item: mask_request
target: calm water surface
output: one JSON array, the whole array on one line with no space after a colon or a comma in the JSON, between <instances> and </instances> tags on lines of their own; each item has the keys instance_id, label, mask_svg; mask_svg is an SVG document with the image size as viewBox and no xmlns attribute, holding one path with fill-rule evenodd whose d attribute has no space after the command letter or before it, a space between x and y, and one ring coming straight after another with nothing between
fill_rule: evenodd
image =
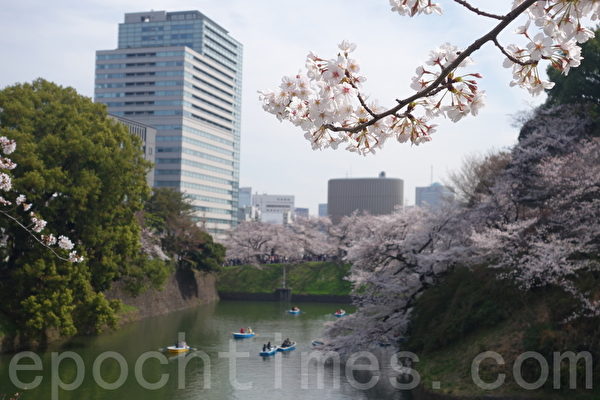
<instances>
[{"instance_id":1,"label":"calm water surface","mask_svg":"<svg viewBox=\"0 0 600 400\"><path fill-rule=\"evenodd\" d=\"M73 391L57 390L58 398L68 400L112 400L119 399L136 400L241 399L245 400L264 399L313 399L328 400L351 399L402 399L401 394L393 390L385 378L380 380L385 383L368 390L359 390L348 382L343 367L338 387L334 386L334 369L326 366L321 372L316 363L309 364L309 368L304 368L304 376L308 385L303 388L301 354L311 352L311 341L321 335L324 323L336 320L331 314L339 307L352 311L347 305L306 303L299 304L303 312L296 316L285 313L291 305L285 303L223 301L159 317L150 318L125 326L117 332L89 338L79 338L41 353L43 372L21 371L18 376L24 382L31 382L37 374L43 376L42 382L36 389L25 391L22 400L52 399L51 369L51 353L75 352L84 360L85 374L81 386ZM108 350L121 354L127 364L128 374L121 387L115 390L106 390L96 384L93 377L93 365L98 356ZM167 356L164 365L159 359L151 358L143 364L143 378L149 382L158 382L166 373L169 379L162 387L154 390L144 389L134 375L135 365L142 355L150 351L158 352L176 341L179 332L184 332L188 344L198 350L182 356ZM230 361L218 355L228 351L231 345L232 332L250 326L259 334L254 338L234 341L237 352L249 355L238 354L235 376L239 385L252 385L248 390L230 383ZM258 355L263 343L273 342L279 333L284 338L288 337L297 342L297 350L287 353L278 353L275 357L263 358ZM10 383L8 368L12 356L0 356L0 394L20 391ZM119 378L121 369L115 360L109 359L103 362L99 371L105 382L112 383ZM66 360L60 364L59 375L64 382L72 382L77 375L74 361ZM281 388L276 388L276 373L281 370ZM190 362L181 374L181 358ZM317 375L323 376L323 388L318 387ZM208 355L208 362L204 364L199 355ZM210 373L210 380L204 381L204 373ZM184 388L177 387L184 380ZM365 378L356 377L359 382Z\"/></svg>"}]
</instances>

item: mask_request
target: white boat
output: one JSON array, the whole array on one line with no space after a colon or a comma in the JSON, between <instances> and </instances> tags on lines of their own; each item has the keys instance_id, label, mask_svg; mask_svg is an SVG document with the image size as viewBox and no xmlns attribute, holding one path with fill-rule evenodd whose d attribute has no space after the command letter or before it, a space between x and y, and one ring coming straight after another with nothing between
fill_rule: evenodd
<instances>
[{"instance_id":1,"label":"white boat","mask_svg":"<svg viewBox=\"0 0 600 400\"><path fill-rule=\"evenodd\" d=\"M267 357L273 355L277 352L279 348L277 346L273 346L273 347L266 349L268 350L262 351L258 354L263 357Z\"/></svg>"},{"instance_id":2,"label":"white boat","mask_svg":"<svg viewBox=\"0 0 600 400\"><path fill-rule=\"evenodd\" d=\"M169 346L167 347L167 351L170 353L183 353L189 351L190 351L190 347L186 345L182 347L176 346Z\"/></svg>"},{"instance_id":3,"label":"white boat","mask_svg":"<svg viewBox=\"0 0 600 400\"><path fill-rule=\"evenodd\" d=\"M278 347L277 351L284 352L295 350L296 346L296 342L292 342L289 346L282 346Z\"/></svg>"}]
</instances>

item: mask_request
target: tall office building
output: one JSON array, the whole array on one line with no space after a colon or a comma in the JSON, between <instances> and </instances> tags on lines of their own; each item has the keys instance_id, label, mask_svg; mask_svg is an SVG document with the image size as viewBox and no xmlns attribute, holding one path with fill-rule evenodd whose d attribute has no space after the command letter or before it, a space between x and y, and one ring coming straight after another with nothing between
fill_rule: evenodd
<instances>
[{"instance_id":1,"label":"tall office building","mask_svg":"<svg viewBox=\"0 0 600 400\"><path fill-rule=\"evenodd\" d=\"M170 187L188 194L193 201L197 219L212 233L220 236L237 223L238 202L242 73L242 45L230 36L225 29L198 11L166 12L161 10L125 14L125 21L119 25L118 49L96 52L95 101L106 104L110 113L152 126L157 130L154 187Z\"/></svg>"},{"instance_id":2,"label":"tall office building","mask_svg":"<svg viewBox=\"0 0 600 400\"><path fill-rule=\"evenodd\" d=\"M136 136L142 140L142 150L144 154L144 158L148 161L154 164L155 160L154 158L155 154L156 140L156 130L152 127L123 117L119 117L109 114L109 117L119 122L125 126L131 134ZM154 167L149 170L146 176L146 179L149 186L152 186L154 182Z\"/></svg>"}]
</instances>

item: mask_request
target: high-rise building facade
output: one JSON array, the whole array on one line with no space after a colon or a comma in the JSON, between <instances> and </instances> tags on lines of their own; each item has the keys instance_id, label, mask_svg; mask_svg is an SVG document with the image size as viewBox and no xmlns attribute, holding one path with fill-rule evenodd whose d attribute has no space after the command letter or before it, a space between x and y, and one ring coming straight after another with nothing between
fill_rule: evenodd
<instances>
[{"instance_id":1,"label":"high-rise building facade","mask_svg":"<svg viewBox=\"0 0 600 400\"><path fill-rule=\"evenodd\" d=\"M118 49L96 51L95 101L106 104L110 113L152 126L157 130L154 187L170 187L185 193L192 199L198 221L210 232L219 236L236 224L238 205L242 77L242 45L230 36L226 30L198 11L166 12L161 10L125 14L125 21L119 25Z\"/></svg>"},{"instance_id":2,"label":"high-rise building facade","mask_svg":"<svg viewBox=\"0 0 600 400\"><path fill-rule=\"evenodd\" d=\"M387 178L383 172L376 178L356 178L332 179L328 181L328 195L327 212L333 222L336 223L340 221L342 217L351 215L355 211L362 213L364 212L373 215L379 215L390 214L394 211L396 207L403 205L403 180L396 178Z\"/></svg>"},{"instance_id":3,"label":"high-rise building facade","mask_svg":"<svg viewBox=\"0 0 600 400\"><path fill-rule=\"evenodd\" d=\"M154 158L155 154L156 140L156 129L150 126L122 117L113 116L109 114L110 117L124 125L132 135L137 136L142 142L142 150L144 154L144 158L148 161L154 164L155 160ZM154 168L151 168L146 176L147 182L149 186L152 186L154 181Z\"/></svg>"}]
</instances>

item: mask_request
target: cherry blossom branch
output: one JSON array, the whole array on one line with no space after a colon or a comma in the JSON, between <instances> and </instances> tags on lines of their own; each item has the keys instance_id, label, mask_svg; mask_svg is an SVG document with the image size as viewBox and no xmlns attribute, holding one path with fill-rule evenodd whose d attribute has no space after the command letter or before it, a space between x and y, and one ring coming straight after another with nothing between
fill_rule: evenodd
<instances>
[{"instance_id":1,"label":"cherry blossom branch","mask_svg":"<svg viewBox=\"0 0 600 400\"><path fill-rule=\"evenodd\" d=\"M32 232L28 227L23 224L16 218L8 213L4 211L0 210L0 214L2 214L11 220L15 223L25 231L37 242L41 245L49 250L59 259L63 261L71 262L71 260L62 256L56 252L53 248L49 246L45 243Z\"/></svg>"},{"instance_id":2,"label":"cherry blossom branch","mask_svg":"<svg viewBox=\"0 0 600 400\"><path fill-rule=\"evenodd\" d=\"M259 91L264 110L275 115L281 121L286 119L303 130L305 138L311 142L313 149L336 148L341 144L346 144L346 150L364 155L371 153L382 147L387 139L393 138L401 143L410 142L417 145L431 140L431 134L435 132L436 125L428 121L443 116L455 122L470 114L476 116L485 103L485 91L479 90L478 81L482 76L478 73L458 73L459 69L467 67L472 61L470 56L488 42L493 42L505 57L503 67L512 68L513 78L509 85L527 89L533 96L551 88L555 84L545 79L539 69L539 61L546 61L565 74L581 63L581 48L577 45L594 36L594 32L578 24L573 28L573 21L588 17L592 20L600 20L600 0L555 0L551 1L521 0L513 2L513 9L504 16L487 13L474 7L466 0L454 0L459 4L482 16L500 20L493 28L463 50L449 43L445 43L430 52L427 61L417 68L410 86L414 94L404 99L396 99L396 105L390 108L383 108L360 91L366 77L359 75L360 66L350 55L357 46L345 40L338 45L340 51L336 58L324 59L311 52L306 59L306 71L283 77L277 91ZM432 0L389 0L393 10L401 15L442 14L441 6ZM505 48L499 44L498 35L520 16L526 14L528 18L527 23L517 29L516 33L525 36L528 42L524 48L511 43ZM532 21L538 33L529 35L528 30Z\"/></svg>"},{"instance_id":3,"label":"cherry blossom branch","mask_svg":"<svg viewBox=\"0 0 600 400\"><path fill-rule=\"evenodd\" d=\"M363 97L359 92L357 95L357 97L361 105L372 117L376 118L377 116L377 114L373 112L369 106L366 103ZM357 88L354 86L353 86L353 87Z\"/></svg>"},{"instance_id":4,"label":"cherry blossom branch","mask_svg":"<svg viewBox=\"0 0 600 400\"><path fill-rule=\"evenodd\" d=\"M466 1L464 0L453 0L457 3L465 7L471 11L481 16L483 16L495 19L501 20L505 17L503 16L494 14L483 11L473 6Z\"/></svg>"},{"instance_id":5,"label":"cherry blossom branch","mask_svg":"<svg viewBox=\"0 0 600 400\"><path fill-rule=\"evenodd\" d=\"M58 258L64 261L73 262L83 262L83 257L77 255L77 251L71 251L74 246L68 237L62 235L57 238L53 234L46 235L42 235L41 239L34 233L40 233L48 223L34 214L36 213L30 212L32 227L28 227L7 211L0 209L0 213L14 222L31 236L40 244L48 249ZM7 192L13 196L11 176L6 173L1 171L5 170L9 171L17 167L17 164L7 157L0 157L0 188L0 192ZM0 136L0 152L8 155L15 151L17 142L4 136ZM28 211L32 208L32 203L28 203L25 195L19 194L14 201L17 207L21 206L24 211ZM65 258L58 254L55 250L49 246L56 245L62 249L69 251L69 257ZM13 203L0 194L0 206L9 206Z\"/></svg>"},{"instance_id":6,"label":"cherry blossom branch","mask_svg":"<svg viewBox=\"0 0 600 400\"><path fill-rule=\"evenodd\" d=\"M505 48L499 43L497 38L492 38L493 42L498 49L511 61L516 64L523 66L536 64L537 62L531 59L527 61L521 61L514 57L514 56L507 52Z\"/></svg>"},{"instance_id":7,"label":"cherry blossom branch","mask_svg":"<svg viewBox=\"0 0 600 400\"><path fill-rule=\"evenodd\" d=\"M426 96L439 86L450 73L455 69L468 57L473 53L481 48L486 42L494 40L501 31L502 31L528 8L538 0L526 0L521 4L506 15L499 24L498 24L490 31L471 44L467 49L460 53L456 59L445 67L436 79L421 91L405 99L399 101L396 106L386 111L377 114L371 119L363 123L359 123L353 127L336 126L331 124L327 124L322 127L334 132L340 132L357 133L374 124L384 118L395 114L408 104Z\"/></svg>"}]
</instances>

